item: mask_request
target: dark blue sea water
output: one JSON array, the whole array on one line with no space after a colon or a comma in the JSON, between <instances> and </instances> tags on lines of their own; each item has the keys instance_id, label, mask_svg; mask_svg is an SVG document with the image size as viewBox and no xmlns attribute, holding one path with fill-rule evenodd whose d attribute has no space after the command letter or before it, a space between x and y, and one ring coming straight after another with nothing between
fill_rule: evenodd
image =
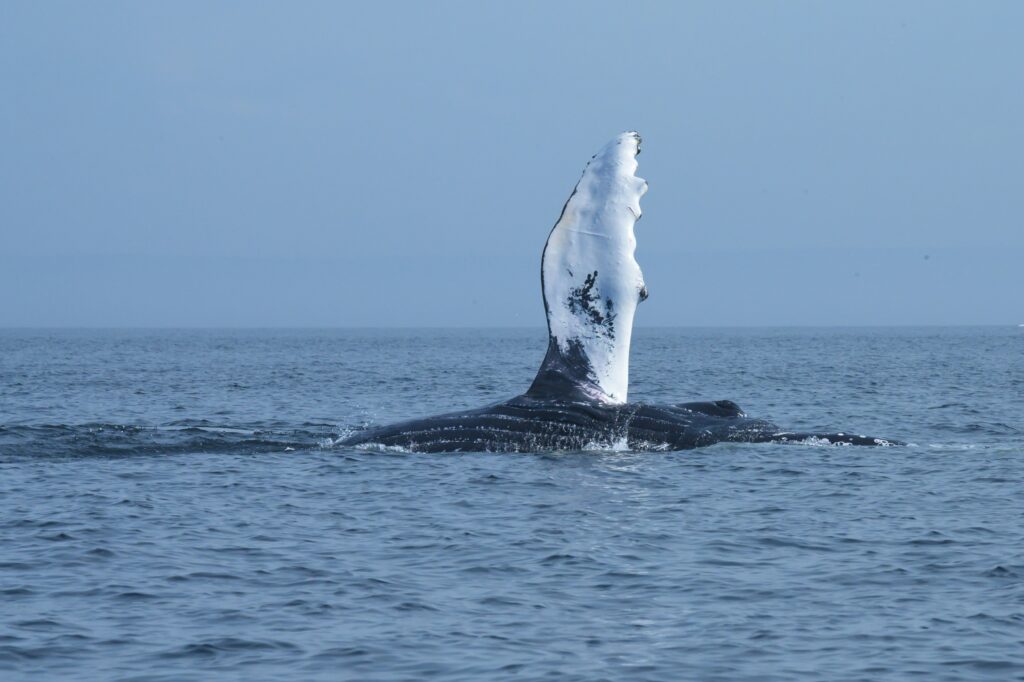
<instances>
[{"instance_id":1,"label":"dark blue sea water","mask_svg":"<svg viewBox=\"0 0 1024 682\"><path fill-rule=\"evenodd\" d=\"M874 448L729 443L687 452L421 455L344 449L333 444L355 427L498 401L526 389L546 349L544 330L280 331L0 331L0 675L4 680L419 679L724 680L1024 680L1024 330L1013 328L918 329L643 330L634 338L631 399L668 402L728 398L792 431L849 430L908 441L906 447Z\"/></svg>"}]
</instances>

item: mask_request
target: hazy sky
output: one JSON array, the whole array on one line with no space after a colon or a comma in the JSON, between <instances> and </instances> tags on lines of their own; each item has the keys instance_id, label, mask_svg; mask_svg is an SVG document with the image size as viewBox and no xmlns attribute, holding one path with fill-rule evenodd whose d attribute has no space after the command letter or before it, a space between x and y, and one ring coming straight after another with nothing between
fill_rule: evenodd
<instances>
[{"instance_id":1,"label":"hazy sky","mask_svg":"<svg viewBox=\"0 0 1024 682\"><path fill-rule=\"evenodd\" d=\"M651 294L636 314L638 325L1019 324L1024 315L1024 2L391 3L19 2L0 2L0 326L251 326L544 325L538 269L544 240L589 156L620 130L638 129L645 138L639 173L649 181L636 251Z\"/></svg>"}]
</instances>

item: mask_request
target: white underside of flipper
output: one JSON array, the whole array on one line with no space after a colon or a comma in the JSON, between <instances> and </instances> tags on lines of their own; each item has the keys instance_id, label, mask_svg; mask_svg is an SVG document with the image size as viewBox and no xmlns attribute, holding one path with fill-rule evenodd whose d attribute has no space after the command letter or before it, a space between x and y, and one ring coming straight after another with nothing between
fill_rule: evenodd
<instances>
[{"instance_id":1,"label":"white underside of flipper","mask_svg":"<svg viewBox=\"0 0 1024 682\"><path fill-rule=\"evenodd\" d=\"M550 338L549 352L530 393L539 393L545 372L555 372L576 385L576 394L602 403L619 404L627 401L630 342L636 306L646 295L642 272L634 257L635 245L634 224L641 214L639 200L646 191L648 183L635 175L641 137L634 131L617 136L592 158L547 240L542 260L542 284Z\"/></svg>"}]
</instances>

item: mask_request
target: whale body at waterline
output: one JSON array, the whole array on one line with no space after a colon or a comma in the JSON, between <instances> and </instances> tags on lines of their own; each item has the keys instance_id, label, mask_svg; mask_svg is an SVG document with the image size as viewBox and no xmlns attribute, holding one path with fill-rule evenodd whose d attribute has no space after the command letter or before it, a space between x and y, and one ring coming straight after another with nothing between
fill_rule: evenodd
<instances>
[{"instance_id":1,"label":"whale body at waterline","mask_svg":"<svg viewBox=\"0 0 1024 682\"><path fill-rule=\"evenodd\" d=\"M890 445L897 441L842 433L789 433L767 421L746 416L737 404L727 400L659 405L628 402L628 370L633 321L637 307L649 294L635 257L635 223L640 217L640 199L647 190L647 182L635 175L641 139L636 132L626 132L613 139L590 160L549 235L542 254L541 285L549 335L547 352L530 388L524 394L494 405L364 429L341 441L342 445L395 447L414 452L534 452L615 448L663 451L688 449L724 442L809 442L817 444Z\"/></svg>"}]
</instances>

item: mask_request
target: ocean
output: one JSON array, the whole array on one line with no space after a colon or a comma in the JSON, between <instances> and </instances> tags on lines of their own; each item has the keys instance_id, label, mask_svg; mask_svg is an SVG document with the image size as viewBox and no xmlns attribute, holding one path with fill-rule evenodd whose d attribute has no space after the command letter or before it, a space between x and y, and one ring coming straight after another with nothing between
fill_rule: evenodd
<instances>
[{"instance_id":1,"label":"ocean","mask_svg":"<svg viewBox=\"0 0 1024 682\"><path fill-rule=\"evenodd\" d=\"M563 680L1024 680L1024 329L982 328L636 329L631 362L631 400L658 402L728 399L790 431L846 430L905 441L906 446L873 448L731 443L671 453L637 453L614 447L584 452L430 455L349 449L336 444L357 428L504 400L526 390L547 348L544 329L284 330L0 330L0 678L99 680L500 680L549 678Z\"/></svg>"}]
</instances>

